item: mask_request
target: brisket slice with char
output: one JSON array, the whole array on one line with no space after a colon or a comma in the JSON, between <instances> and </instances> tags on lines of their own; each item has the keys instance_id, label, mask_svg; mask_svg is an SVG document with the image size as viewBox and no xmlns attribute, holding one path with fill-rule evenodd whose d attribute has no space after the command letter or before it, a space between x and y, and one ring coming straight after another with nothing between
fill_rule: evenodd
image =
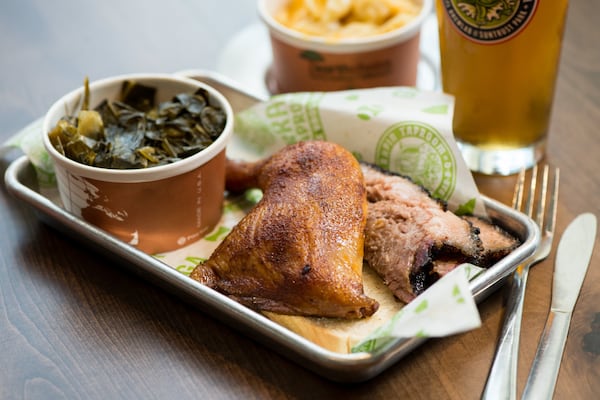
<instances>
[{"instance_id":1,"label":"brisket slice with char","mask_svg":"<svg viewBox=\"0 0 600 400\"><path fill-rule=\"evenodd\" d=\"M498 226L487 220L476 216L463 216L463 218L471 223L479 232L479 236L482 242L483 246L482 252L479 257L479 266L484 267L490 267L518 247L520 241L516 238Z\"/></svg>"},{"instance_id":2,"label":"brisket slice with char","mask_svg":"<svg viewBox=\"0 0 600 400\"><path fill-rule=\"evenodd\" d=\"M382 170L375 166L362 164L363 173L367 190L368 210L365 234L365 250L364 261L380 275L386 284L401 301L408 303L438 279L461 263L468 262L476 265L485 266L498 257L506 254L516 246L515 242L509 244L498 239L499 230L489 229L492 225L480 220L462 218L447 210L446 204L431 197L428 191L406 177ZM503 245L494 247L502 250L487 251L485 245L495 241ZM480 229L485 232L486 243L483 244Z\"/></svg>"}]
</instances>

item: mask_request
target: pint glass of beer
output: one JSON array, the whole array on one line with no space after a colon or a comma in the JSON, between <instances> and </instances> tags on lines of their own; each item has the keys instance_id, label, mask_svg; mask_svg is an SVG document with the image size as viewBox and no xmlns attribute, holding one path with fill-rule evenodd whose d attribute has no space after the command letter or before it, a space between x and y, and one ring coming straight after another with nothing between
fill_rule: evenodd
<instances>
[{"instance_id":1,"label":"pint glass of beer","mask_svg":"<svg viewBox=\"0 0 600 400\"><path fill-rule=\"evenodd\" d=\"M444 91L455 96L455 106L453 130L466 162L471 170L482 173L507 175L532 166L544 156L560 54L563 31L569 0L436 0L439 29L442 81Z\"/></svg>"}]
</instances>

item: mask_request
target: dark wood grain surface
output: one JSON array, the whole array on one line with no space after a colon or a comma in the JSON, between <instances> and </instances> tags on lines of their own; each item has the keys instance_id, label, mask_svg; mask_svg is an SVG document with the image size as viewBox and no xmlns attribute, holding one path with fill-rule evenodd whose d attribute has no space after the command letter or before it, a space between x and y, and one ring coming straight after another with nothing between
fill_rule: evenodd
<instances>
[{"instance_id":1,"label":"dark wood grain surface","mask_svg":"<svg viewBox=\"0 0 600 400\"><path fill-rule=\"evenodd\" d=\"M239 399L354 398L477 399L481 395L494 352L502 318L504 290L500 290L480 305L482 328L449 338L431 340L381 375L363 384L345 385L325 380L225 325L209 315L126 270L104 254L96 253L43 223L28 205L16 200L0 184L0 399L117 399L190 398ZM257 21L253 0L100 1L96 2L25 0L4 0L0 4L0 142L41 116L59 96L79 85L86 74L93 79L129 72L171 72L191 68L214 69L221 50L236 32ZM558 217L559 234L573 217L586 210L600 216L600 56L598 45L600 37L600 1L574 0L570 7L550 133L547 162L562 168L562 188ZM556 399L593 399L600 394L600 251L596 248L573 318L556 389ZM549 306L554 253L545 261L531 270L525 303L522 342L519 365L519 393L523 388ZM476 177L483 193L508 203L515 178ZM3 154L0 163L2 173L18 153Z\"/></svg>"}]
</instances>

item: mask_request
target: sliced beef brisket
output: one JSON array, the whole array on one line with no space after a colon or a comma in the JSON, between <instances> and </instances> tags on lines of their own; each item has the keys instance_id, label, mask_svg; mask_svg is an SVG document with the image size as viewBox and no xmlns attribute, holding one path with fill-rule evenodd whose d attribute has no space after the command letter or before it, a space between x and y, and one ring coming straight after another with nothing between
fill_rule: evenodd
<instances>
[{"instance_id":1,"label":"sliced beef brisket","mask_svg":"<svg viewBox=\"0 0 600 400\"><path fill-rule=\"evenodd\" d=\"M362 168L367 190L368 207L367 222L365 233L365 262L377 271L396 296L404 302L409 302L439 277L441 271L446 269L434 270L435 260L451 260L455 263L468 262L477 263L482 250L481 240L472 224L447 210L445 204L431 197L425 189L405 177L388 172L364 163Z\"/></svg>"},{"instance_id":2,"label":"sliced beef brisket","mask_svg":"<svg viewBox=\"0 0 600 400\"><path fill-rule=\"evenodd\" d=\"M396 296L403 302L409 302L438 279L462 263L467 262L486 267L492 264L516 247L518 243L514 238L484 220L473 217L465 218L457 216L446 209L446 204L433 198L426 189L416 184L409 178L386 171L372 165L361 164L367 190L368 210L365 234L365 262L378 273Z\"/></svg>"},{"instance_id":3,"label":"sliced beef brisket","mask_svg":"<svg viewBox=\"0 0 600 400\"><path fill-rule=\"evenodd\" d=\"M479 232L479 236L482 242L483 247L478 266L483 267L490 267L515 249L521 243L518 239L491 222L482 218L474 216L464 216L463 218L469 221Z\"/></svg>"}]
</instances>

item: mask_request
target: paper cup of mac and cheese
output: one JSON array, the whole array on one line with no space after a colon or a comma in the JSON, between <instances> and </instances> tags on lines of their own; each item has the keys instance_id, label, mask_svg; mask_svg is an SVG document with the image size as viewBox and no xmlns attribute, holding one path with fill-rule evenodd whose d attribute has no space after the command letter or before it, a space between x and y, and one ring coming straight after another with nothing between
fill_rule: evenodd
<instances>
[{"instance_id":1,"label":"paper cup of mac and cheese","mask_svg":"<svg viewBox=\"0 0 600 400\"><path fill-rule=\"evenodd\" d=\"M328 91L387 86L415 86L417 77L417 68L420 56L419 49L420 30L425 19L431 10L433 0L258 0L259 15L269 29L273 58L273 62L267 74L267 85L271 93L307 91Z\"/></svg>"}]
</instances>

